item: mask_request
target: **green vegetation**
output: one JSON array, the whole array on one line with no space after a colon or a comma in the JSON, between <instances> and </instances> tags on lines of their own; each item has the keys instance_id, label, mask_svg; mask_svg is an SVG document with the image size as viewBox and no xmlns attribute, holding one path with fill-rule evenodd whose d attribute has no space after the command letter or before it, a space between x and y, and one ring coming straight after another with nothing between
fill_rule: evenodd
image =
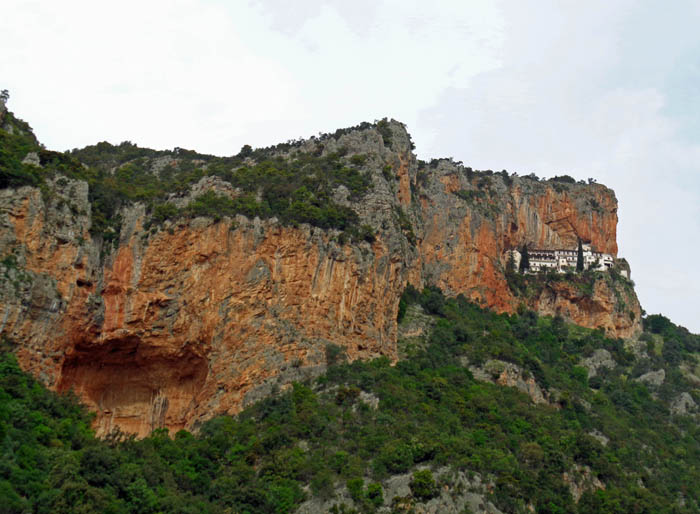
<instances>
[{"instance_id":1,"label":"green vegetation","mask_svg":"<svg viewBox=\"0 0 700 514\"><path fill-rule=\"evenodd\" d=\"M523 308L513 316L484 310L462 296L447 299L439 289L407 287L400 300L397 321L408 324L418 311L431 328L418 343L398 341L404 360L394 364L386 358L349 363L343 347L329 343L325 348L328 372L313 382L296 383L234 416L207 421L196 434L158 430L140 442L120 434L98 441L90 428L92 418L73 397L53 394L20 370L8 342L3 345L0 363L0 512L290 512L310 496L330 500L338 488L345 487L355 506L335 505L332 512L373 512L386 503L399 506L438 497L444 479L433 472L442 466L480 475L490 488L485 497L505 512L574 513L688 513L700 511L700 428L695 417L672 414L670 407L683 391L700 398L683 370L697 370L700 338L657 314L644 319L643 357L636 357L621 341L607 338L602 330L589 330L565 323L561 317L545 318ZM182 217L276 216L284 224L306 223L342 231L339 238L374 242L374 230L332 199L342 185L352 202L360 200L371 188L366 155L346 156L346 149L324 154L324 141L340 138L347 130L319 137L314 152L302 152L300 142L292 141L262 150L245 145L236 157L218 158L183 149L165 152L144 149L128 142L115 146L104 143L62 154L41 149L27 125L7 112L0 135L0 187L37 186L47 195L47 180L57 175L88 181L94 235L108 241L119 237L121 207L133 202L145 203L155 224ZM566 281L590 297L598 280L610 281L620 309L624 308L625 290L633 286L614 269L606 273L518 274L510 260L506 272L512 292L528 299L557 281ZM532 378L548 398L549 404L535 404L519 390L473 379L470 365L499 376L506 363L517 366L525 380ZM499 180L511 185L509 174L464 169L471 188L454 194L488 212L495 208L491 195ZM219 177L236 193L205 192L180 209L169 200L171 195L183 197L195 183L207 176ZM576 504L564 476L582 468L605 484L605 489L587 489ZM383 481L398 473L410 476L410 498L388 498ZM602 349L610 353L615 365L589 377L584 361ZM19 274L15 256L5 256L0 277L21 286L32 277ZM394 220L411 242L416 242L410 216L398 207ZM664 383L652 387L635 379L649 371L665 370ZM384 119L375 125L387 147L393 144L390 123ZM420 164L419 185L429 180L425 168L441 164L436 160ZM21 163L29 151L36 151L41 166ZM554 187L568 188L572 179L553 178ZM387 179L395 180L391 167L383 169ZM526 247L520 266L528 267Z\"/></svg>"},{"instance_id":2,"label":"green vegetation","mask_svg":"<svg viewBox=\"0 0 700 514\"><path fill-rule=\"evenodd\" d=\"M493 180L490 175L481 178L476 182L477 189L464 189L458 190L453 193L460 198L487 218L494 219L498 216L501 211L502 207L501 203L496 192L493 188Z\"/></svg>"},{"instance_id":3,"label":"green vegetation","mask_svg":"<svg viewBox=\"0 0 700 514\"><path fill-rule=\"evenodd\" d=\"M580 238L578 239L577 258L576 271L580 273L584 270L584 264L583 251L582 242Z\"/></svg>"},{"instance_id":4,"label":"green vegetation","mask_svg":"<svg viewBox=\"0 0 700 514\"><path fill-rule=\"evenodd\" d=\"M669 319L664 316L659 314L647 316L643 321L645 331L649 334L655 334L662 337L663 343L661 353L662 361L672 364L678 364L684 361L690 360L689 355L700 353L700 337L691 333L686 329L673 324ZM655 339L649 336L646 341L652 341Z\"/></svg>"},{"instance_id":5,"label":"green vegetation","mask_svg":"<svg viewBox=\"0 0 700 514\"><path fill-rule=\"evenodd\" d=\"M411 473L412 501L424 501L439 493L431 469L446 465L469 472L478 472L495 486L488 499L506 512L525 512L530 501L538 512L679 512L696 512L700 506L700 428L690 416L669 416L668 402L690 386L672 363L689 362L700 349L700 339L659 315L647 317L648 338L663 342L663 353L638 362L619 341L606 338L601 331L587 330L525 311L520 315L497 315L460 298L446 299L435 287L419 291L409 286L402 300L405 309L417 306L437 319L423 349L415 348L409 358L393 366L386 358L347 364L341 348L330 344L326 354L334 365L314 384L295 384L290 391L267 398L233 418L224 416L207 422L195 436L181 430L172 439L161 429L145 440L96 440L89 431L90 416L71 398L51 394L19 370L12 354L4 354L0 363L0 480L5 512L163 512L290 512L307 497L331 498L335 488L346 486L359 512L372 512L387 499L380 481L396 473ZM460 359L477 366L491 357L516 364L545 390L556 391L556 406L532 404L529 398L515 389L475 381ZM562 476L578 466L587 466L607 487L603 490L587 490L576 505ZM580 362L600 347L609 351L618 365L589 381ZM645 384L629 379L648 368L666 370L667 379L655 400ZM360 400L362 391L380 398L377 410ZM605 445L590 434L598 431L610 440ZM338 504L333 511L351 512Z\"/></svg>"},{"instance_id":6,"label":"green vegetation","mask_svg":"<svg viewBox=\"0 0 700 514\"><path fill-rule=\"evenodd\" d=\"M391 147L393 141L392 137L392 133L390 125L387 119L383 117L383 119L376 123L377 132L378 131L382 137L383 141L385 147Z\"/></svg>"},{"instance_id":7,"label":"green vegetation","mask_svg":"<svg viewBox=\"0 0 700 514\"><path fill-rule=\"evenodd\" d=\"M513 176L511 176L505 169L495 175L500 175L505 185L510 188L512 186L513 182Z\"/></svg>"},{"instance_id":8,"label":"green vegetation","mask_svg":"<svg viewBox=\"0 0 700 514\"><path fill-rule=\"evenodd\" d=\"M392 172L393 168L391 165L385 165L382 169L382 174L384 178L387 182L392 183L396 179L396 175Z\"/></svg>"},{"instance_id":9,"label":"green vegetation","mask_svg":"<svg viewBox=\"0 0 700 514\"><path fill-rule=\"evenodd\" d=\"M438 495L439 492L431 471L428 469L424 469L413 473L410 485L411 491L414 497L422 501L426 501Z\"/></svg>"},{"instance_id":10,"label":"green vegetation","mask_svg":"<svg viewBox=\"0 0 700 514\"><path fill-rule=\"evenodd\" d=\"M557 283L565 283L571 285L584 297L592 297L595 291L596 283L600 281L605 281L615 298L617 311L625 311L628 307L624 299L633 293L634 283L620 274L616 268L611 268L605 271L596 271L589 269L582 272L574 272L573 268L563 274L551 269L543 269L536 273L524 273L523 260L521 256L520 273L514 273L507 263L506 267L506 279L510 290L516 296L527 300L538 298L545 289Z\"/></svg>"},{"instance_id":11,"label":"green vegetation","mask_svg":"<svg viewBox=\"0 0 700 514\"><path fill-rule=\"evenodd\" d=\"M522 274L530 269L529 256L528 247L526 243L521 250L521 256L519 266L519 272Z\"/></svg>"},{"instance_id":12,"label":"green vegetation","mask_svg":"<svg viewBox=\"0 0 700 514\"><path fill-rule=\"evenodd\" d=\"M414 230L413 225L408 215L405 211L402 206L397 206L394 211L396 220L396 222L404 235L405 235L410 243L415 245L417 240Z\"/></svg>"},{"instance_id":13,"label":"green vegetation","mask_svg":"<svg viewBox=\"0 0 700 514\"><path fill-rule=\"evenodd\" d=\"M571 271L565 273L561 273L551 270L542 270L535 274L529 273L527 274L523 273L521 258L520 274L507 273L506 276L509 288L516 296L526 299L531 299L539 297L544 289L555 283L562 282L573 285L584 296L592 296L594 292L595 282L599 279L603 279L603 273L596 273L588 271L581 273L575 273Z\"/></svg>"},{"instance_id":14,"label":"green vegetation","mask_svg":"<svg viewBox=\"0 0 700 514\"><path fill-rule=\"evenodd\" d=\"M457 190L453 193L482 215L491 220L496 220L503 212L505 205L500 183L507 189L513 187L515 174L511 175L505 170L495 173L491 170L475 170L470 167L463 167L461 162L453 163L451 159L434 159L429 166L434 167L441 161L446 161L456 167L464 176L469 184L468 188Z\"/></svg>"},{"instance_id":15,"label":"green vegetation","mask_svg":"<svg viewBox=\"0 0 700 514\"><path fill-rule=\"evenodd\" d=\"M4 125L10 128L10 130L0 129L0 188L17 187L28 185L37 186L40 182L40 174L37 167L21 162L29 152L40 150L38 143L34 137L28 124L14 117L13 113L7 112L4 117Z\"/></svg>"},{"instance_id":16,"label":"green vegetation","mask_svg":"<svg viewBox=\"0 0 700 514\"><path fill-rule=\"evenodd\" d=\"M115 146L105 142L64 153L46 151L38 145L29 126L8 112L5 117L6 124L12 127L11 131L0 130L0 188L28 185L38 186L47 192L46 179L60 174L70 178L85 180L89 186L89 199L92 209L92 234L108 241L118 240L121 224L119 213L122 206L135 202L143 202L151 216L151 223L159 224L168 219L196 216L208 216L218 220L225 216L276 217L283 223L292 225L306 223L323 228L333 228L344 232L343 240L374 240L373 231L359 225L357 216L352 209L340 205L333 200L333 194L342 185L348 190L350 201L358 201L372 186L370 174L362 169L367 160L367 154L345 157L346 149L323 156L323 143L318 144L318 151L306 153L299 150L300 142L294 141L268 148L254 150L246 144L236 156L223 158L199 154L193 151L177 148L172 151L157 151L140 147L127 141ZM241 194L233 198L209 192L195 199L182 210L167 201L171 195L186 195L191 186L206 176L215 176L237 189ZM22 164L22 160L31 151L37 152L41 165ZM385 119L380 131L391 134L388 124ZM321 139L338 138L341 134L323 135Z\"/></svg>"},{"instance_id":17,"label":"green vegetation","mask_svg":"<svg viewBox=\"0 0 700 514\"><path fill-rule=\"evenodd\" d=\"M293 157L273 157L254 164L240 156L255 152L244 148L238 156L231 158L214 158L179 149L176 155L156 174L150 170L151 161L145 158L155 156L154 152L143 154L131 145L124 143L117 148L116 160L140 156L119 166L112 179L108 175L101 181L105 202L99 205L98 211L109 211L114 214L117 207L129 201L143 201L151 208L156 222L183 216L208 216L218 220L225 216L240 214L250 217L259 216L263 218L276 217L285 224L307 223L324 228L333 228L346 231L354 238L359 232L357 215L350 209L332 201L332 193L339 186L345 186L350 191L350 199L357 200L370 189L371 181L368 175L359 171L364 156L353 156L349 164L337 153L325 156L296 152ZM170 193L181 194L204 176L216 176L242 192L234 199L210 191L193 200L186 208L178 210L164 202ZM95 147L73 152L74 155L89 162L112 162L105 155L107 143L101 143ZM99 169L98 173L109 173Z\"/></svg>"},{"instance_id":18,"label":"green vegetation","mask_svg":"<svg viewBox=\"0 0 700 514\"><path fill-rule=\"evenodd\" d=\"M28 285L32 283L32 276L23 267L19 266L18 267L17 258L14 254L7 254L0 262L0 286L3 282L11 284L16 294L18 294L24 285Z\"/></svg>"},{"instance_id":19,"label":"green vegetation","mask_svg":"<svg viewBox=\"0 0 700 514\"><path fill-rule=\"evenodd\" d=\"M568 186L573 185L586 185L586 182L582 180L577 181L572 177L568 175L564 175L560 176L554 176L547 181L552 185L553 189L559 193L564 192L568 190ZM591 184L595 183L594 179L589 179L587 184Z\"/></svg>"},{"instance_id":20,"label":"green vegetation","mask_svg":"<svg viewBox=\"0 0 700 514\"><path fill-rule=\"evenodd\" d=\"M576 180L572 177L568 175L563 175L561 176L555 176L550 179L550 181L554 182L558 182L566 184L576 184Z\"/></svg>"},{"instance_id":21,"label":"green vegetation","mask_svg":"<svg viewBox=\"0 0 700 514\"><path fill-rule=\"evenodd\" d=\"M515 260L514 253L512 250L508 252L508 256L507 260L505 274L506 272L506 277L508 278L512 277L515 273Z\"/></svg>"},{"instance_id":22,"label":"green vegetation","mask_svg":"<svg viewBox=\"0 0 700 514\"><path fill-rule=\"evenodd\" d=\"M462 199L471 204L478 203L478 202L487 198L485 191L481 190L467 190L463 189L461 190L455 191L455 195Z\"/></svg>"}]
</instances>

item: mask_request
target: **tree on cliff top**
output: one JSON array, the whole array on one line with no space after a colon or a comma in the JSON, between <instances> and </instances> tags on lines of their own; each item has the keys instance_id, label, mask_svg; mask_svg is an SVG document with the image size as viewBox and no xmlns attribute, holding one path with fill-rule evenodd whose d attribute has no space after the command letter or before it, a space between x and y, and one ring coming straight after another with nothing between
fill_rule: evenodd
<instances>
[{"instance_id":1,"label":"tree on cliff top","mask_svg":"<svg viewBox=\"0 0 700 514\"><path fill-rule=\"evenodd\" d=\"M519 271L522 273L530 269L529 256L527 245L526 243L522 248L521 253L521 257L519 265Z\"/></svg>"},{"instance_id":2,"label":"tree on cliff top","mask_svg":"<svg viewBox=\"0 0 700 514\"><path fill-rule=\"evenodd\" d=\"M577 272L580 272L584 270L584 266L583 251L582 242L580 238L578 238L578 242L577 261L576 268Z\"/></svg>"}]
</instances>

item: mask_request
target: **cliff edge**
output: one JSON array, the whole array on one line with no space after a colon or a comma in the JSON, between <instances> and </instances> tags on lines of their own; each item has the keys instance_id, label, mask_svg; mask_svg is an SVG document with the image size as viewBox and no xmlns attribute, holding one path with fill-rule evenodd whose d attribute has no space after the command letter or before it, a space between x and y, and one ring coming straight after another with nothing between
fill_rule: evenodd
<instances>
[{"instance_id":1,"label":"cliff edge","mask_svg":"<svg viewBox=\"0 0 700 514\"><path fill-rule=\"evenodd\" d=\"M403 124L386 120L257 151L245 147L236 157L218 158L180 149L160 153L125 143L115 146L104 143L62 155L39 147L28 125L3 110L0 116L3 154L0 199L0 333L15 342L20 365L54 390L74 390L95 413L98 436L118 429L144 437L156 428L191 429L217 414L233 413L277 388L323 372L328 361L343 353L351 360L385 356L396 361L398 301L407 284L439 286L447 295L462 295L503 313L526 307L628 339L641 330L641 309L630 281L614 273L590 273L584 281L572 274L523 288L508 279L506 253L525 244L545 248L574 248L579 239L616 258L617 199L605 186L472 170L450 160L418 161Z\"/></svg>"}]
</instances>

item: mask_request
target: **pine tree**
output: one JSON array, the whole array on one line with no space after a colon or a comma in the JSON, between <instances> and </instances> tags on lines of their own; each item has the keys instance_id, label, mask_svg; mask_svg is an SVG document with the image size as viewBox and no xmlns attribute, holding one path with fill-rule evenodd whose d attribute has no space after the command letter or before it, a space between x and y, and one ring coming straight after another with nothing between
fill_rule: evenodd
<instances>
[{"instance_id":1,"label":"pine tree","mask_svg":"<svg viewBox=\"0 0 700 514\"><path fill-rule=\"evenodd\" d=\"M512 276L515 272L515 267L514 250L509 251L509 256L507 262L506 271L506 275L508 276Z\"/></svg>"},{"instance_id":2,"label":"pine tree","mask_svg":"<svg viewBox=\"0 0 700 514\"><path fill-rule=\"evenodd\" d=\"M582 272L584 269L584 264L583 251L582 242L580 238L578 240L578 244L577 261L576 268L577 272Z\"/></svg>"},{"instance_id":3,"label":"pine tree","mask_svg":"<svg viewBox=\"0 0 700 514\"><path fill-rule=\"evenodd\" d=\"M522 274L530 269L529 256L527 246L527 244L522 247L521 253L521 257L519 266L519 270Z\"/></svg>"}]
</instances>

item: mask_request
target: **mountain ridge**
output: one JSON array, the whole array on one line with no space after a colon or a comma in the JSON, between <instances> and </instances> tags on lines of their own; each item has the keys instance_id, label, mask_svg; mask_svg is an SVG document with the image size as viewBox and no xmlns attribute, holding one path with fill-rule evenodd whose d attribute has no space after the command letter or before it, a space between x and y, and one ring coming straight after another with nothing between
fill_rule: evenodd
<instances>
[{"instance_id":1,"label":"mountain ridge","mask_svg":"<svg viewBox=\"0 0 700 514\"><path fill-rule=\"evenodd\" d=\"M616 255L617 201L613 192L600 184L579 184L566 177L541 183L535 177L475 171L451 160L418 161L405 126L392 120L381 120L324 136L259 150L244 148L236 157L218 158L180 149L169 154L123 144L116 147L102 144L65 154L43 150L29 139L16 147L14 172L6 180L12 188L0 190L5 279L2 285L3 333L22 343L17 351L20 364L55 390L74 390L97 414L97 433L104 436L117 427L144 437L157 427L192 428L217 413L231 413L292 381L321 374L327 365L327 346L340 345L352 360L382 356L397 360L397 318L400 298L407 284L438 287L449 296L460 295L503 313L528 307L591 327L601 327L613 336L633 337L641 333L641 310L631 282L610 274L565 275L532 287L517 287L506 274L505 251L526 244L572 247L580 237L598 250ZM27 131L7 113L4 125L15 139Z\"/></svg>"}]
</instances>

